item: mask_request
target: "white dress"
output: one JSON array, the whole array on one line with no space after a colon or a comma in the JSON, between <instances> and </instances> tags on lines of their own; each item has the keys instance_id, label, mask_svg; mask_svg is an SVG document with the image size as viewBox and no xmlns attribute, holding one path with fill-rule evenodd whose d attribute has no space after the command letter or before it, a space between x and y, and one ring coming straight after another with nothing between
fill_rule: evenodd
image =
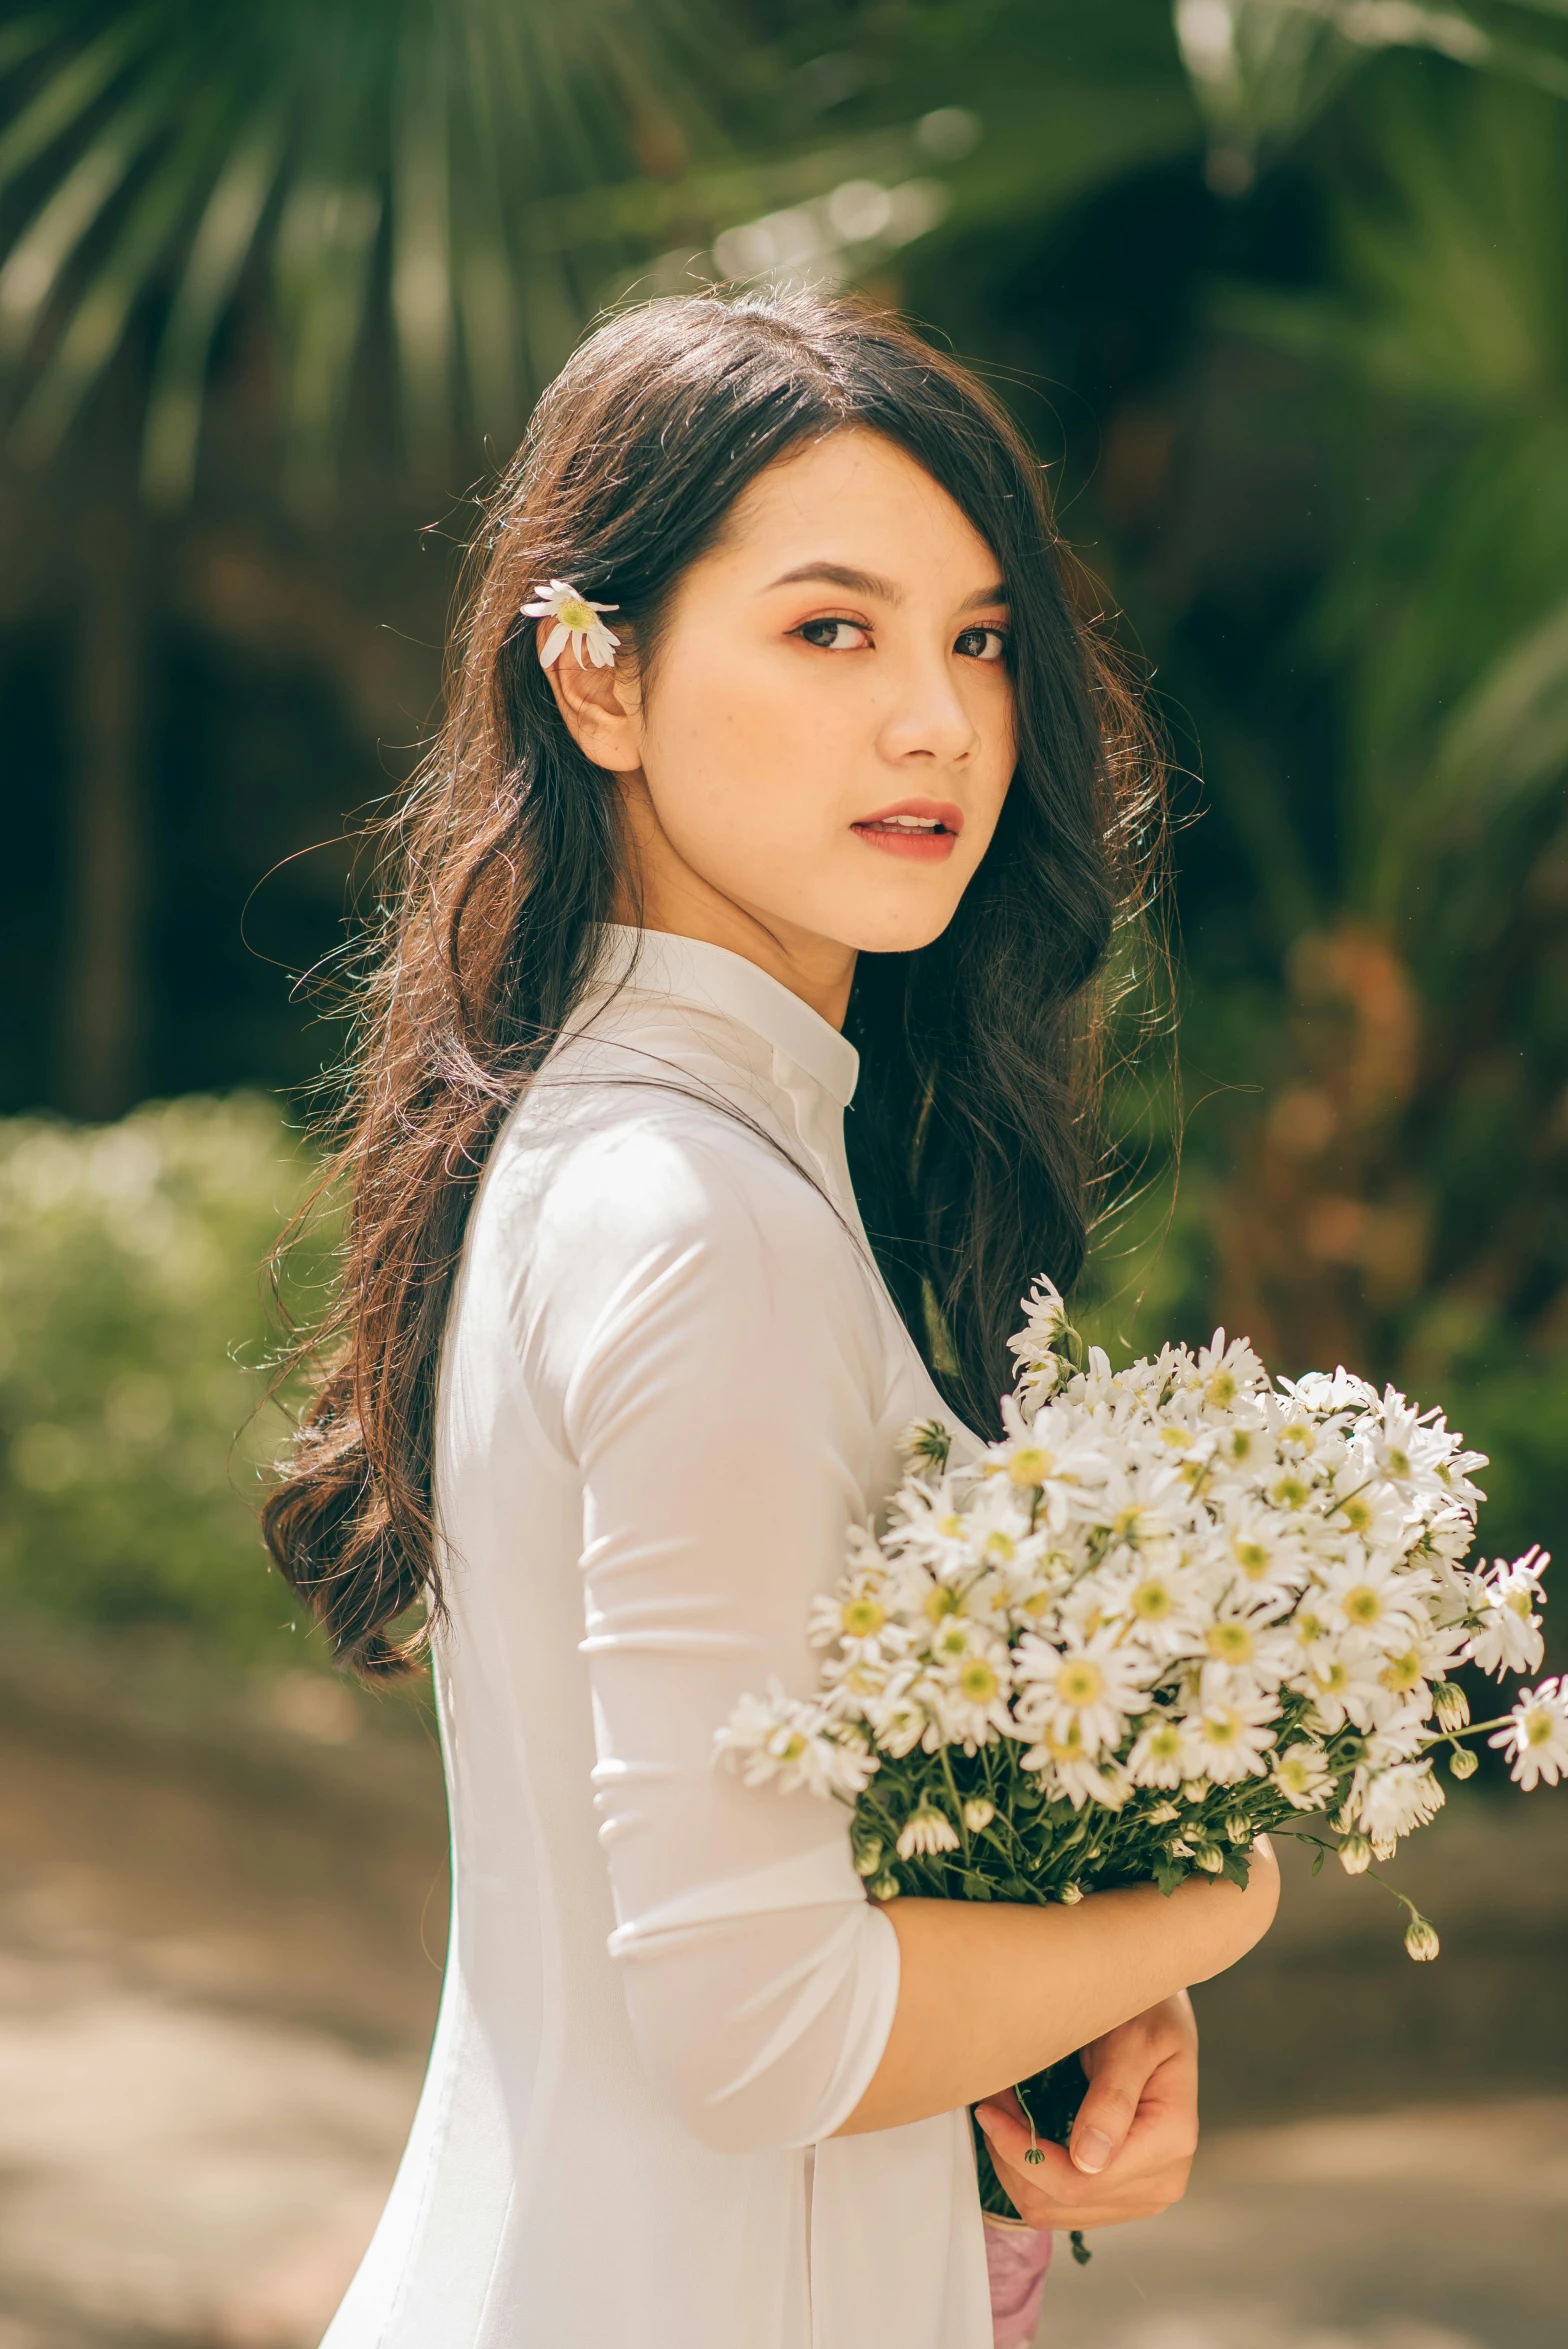
<instances>
[{"instance_id":1,"label":"white dress","mask_svg":"<svg viewBox=\"0 0 1568 2349\"><path fill-rule=\"evenodd\" d=\"M743 1785L711 1762L713 1734L742 1692L814 1683L807 1610L841 1572L847 1528L874 1515L898 1479L900 1432L944 1407L869 1257L848 1178L841 1123L858 1074L855 1048L784 988L745 960L703 943L617 930L606 967L636 960L630 989L593 998L497 1140L472 1217L443 1357L435 1480L451 1614L436 1643L436 1676L452 1818L455 1920L439 2023L412 2135L380 2227L326 2339L330 2349L991 2349L986 2260L968 2123L962 2110L886 2132L834 2137L876 2071L898 1998L898 1941L853 1871L842 1805Z\"/></svg>"}]
</instances>

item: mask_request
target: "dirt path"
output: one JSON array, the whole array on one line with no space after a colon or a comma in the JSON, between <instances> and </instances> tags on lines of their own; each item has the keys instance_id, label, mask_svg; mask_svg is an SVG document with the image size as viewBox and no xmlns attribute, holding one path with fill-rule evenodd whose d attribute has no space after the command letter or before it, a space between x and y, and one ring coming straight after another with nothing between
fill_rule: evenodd
<instances>
[{"instance_id":1,"label":"dirt path","mask_svg":"<svg viewBox=\"0 0 1568 2349\"><path fill-rule=\"evenodd\" d=\"M372 2226L407 2127L437 1993L444 1901L441 1818L433 1755L417 1736L368 1737L357 1719L185 1741L105 1733L46 1708L16 1719L0 1741L0 2349L311 2349ZM1568 1801L1496 1813L1479 1805L1412 1847L1401 1876L1446 1925L1439 1965L1410 1968L1385 1905L1342 1878L1309 1888L1293 1868L1283 1920L1265 1956L1202 2001L1210 2127L1189 2201L1164 2221L1102 2238L1091 2268L1053 2277L1042 2341L1076 2349L1558 2349L1568 2280L1568 2053L1561 1991L1568 1896Z\"/></svg>"}]
</instances>

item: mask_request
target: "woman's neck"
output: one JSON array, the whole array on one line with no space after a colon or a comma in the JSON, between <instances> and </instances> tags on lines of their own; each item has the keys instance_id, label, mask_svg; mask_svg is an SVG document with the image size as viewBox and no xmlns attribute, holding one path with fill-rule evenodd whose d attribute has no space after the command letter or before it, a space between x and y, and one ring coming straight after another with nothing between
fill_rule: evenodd
<instances>
[{"instance_id":1,"label":"woman's neck","mask_svg":"<svg viewBox=\"0 0 1568 2349\"><path fill-rule=\"evenodd\" d=\"M854 948L791 925L725 894L681 858L641 794L625 793L639 869L640 905L618 901L615 920L718 946L753 963L793 993L835 1029L843 1029L857 957Z\"/></svg>"}]
</instances>

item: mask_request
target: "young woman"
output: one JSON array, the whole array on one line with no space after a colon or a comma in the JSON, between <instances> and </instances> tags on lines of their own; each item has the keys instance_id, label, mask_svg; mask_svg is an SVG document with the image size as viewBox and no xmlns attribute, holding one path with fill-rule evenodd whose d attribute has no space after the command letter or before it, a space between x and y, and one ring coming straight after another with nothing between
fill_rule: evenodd
<instances>
[{"instance_id":1,"label":"young woman","mask_svg":"<svg viewBox=\"0 0 1568 2349\"><path fill-rule=\"evenodd\" d=\"M454 1936L427 2086L385 2218L328 2339L340 2349L989 2349L991 2319L967 2108L977 2102L1007 2188L1032 2225L1102 2226L1157 2211L1181 2192L1195 2140L1195 2044L1184 1988L1234 1962L1270 1924L1276 1879L1117 1892L1051 1910L866 1899L839 1807L750 1790L711 1766L713 1733L743 1691L814 1680L807 1611L899 1477L899 1435L916 1418L990 1428L1029 1276L1073 1277L1084 1251L1083 1055L1124 864L1152 817L1128 696L1070 599L1036 464L975 380L888 320L843 303L691 299L657 303L599 329L550 389L488 513L443 736L398 827L399 866L362 1032L339 1346L266 1517L272 1554L322 1618L343 1661L374 1677L409 1665L408 1610L427 1610L454 1826ZM1093 2076L1071 2150L1031 2169L1008 2085L1079 2047Z\"/></svg>"}]
</instances>

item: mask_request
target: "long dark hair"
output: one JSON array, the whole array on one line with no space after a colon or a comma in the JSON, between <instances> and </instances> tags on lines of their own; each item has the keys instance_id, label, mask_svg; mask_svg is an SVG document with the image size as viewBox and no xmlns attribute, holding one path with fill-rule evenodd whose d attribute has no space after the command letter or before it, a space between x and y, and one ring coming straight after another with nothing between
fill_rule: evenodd
<instances>
[{"instance_id":1,"label":"long dark hair","mask_svg":"<svg viewBox=\"0 0 1568 2349\"><path fill-rule=\"evenodd\" d=\"M614 777L586 762L564 728L520 610L536 581L560 576L609 603L647 666L674 588L760 471L800 443L851 425L874 430L906 450L953 499L995 554L1009 592L1018 753L998 832L947 933L922 952L860 957L847 1021L864 1069L848 1131L857 1193L885 1278L946 1396L974 1426L993 1424L1021 1293L1040 1268L1068 1287L1084 1258L1096 996L1120 904L1137 897L1159 827L1159 765L1125 676L1088 610L1053 524L1040 465L977 379L893 319L852 301L763 295L659 300L599 326L543 397L475 537L472 589L452 657L445 722L414 786L387 826L380 911L369 946L333 1180L347 1203L341 1282L329 1317L304 1348L316 1385L262 1517L270 1555L326 1627L336 1657L372 1679L409 1668L423 1637L397 1622L414 1604L442 1605L431 1486L437 1360L451 1287L476 1186L496 1130L574 1012L594 967L597 927L636 894Z\"/></svg>"}]
</instances>

